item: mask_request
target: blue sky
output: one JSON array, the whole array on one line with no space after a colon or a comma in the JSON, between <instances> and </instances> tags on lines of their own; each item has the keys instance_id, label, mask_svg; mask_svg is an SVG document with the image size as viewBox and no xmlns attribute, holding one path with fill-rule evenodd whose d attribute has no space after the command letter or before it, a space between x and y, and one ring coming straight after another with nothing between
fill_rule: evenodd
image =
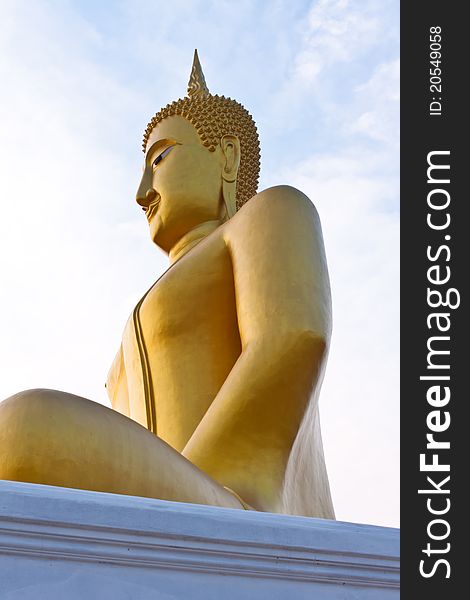
<instances>
[{"instance_id":1,"label":"blue sky","mask_svg":"<svg viewBox=\"0 0 470 600\"><path fill-rule=\"evenodd\" d=\"M399 90L398 1L337 0L253 2L157 0L89 1L3 0L0 6L0 74L3 90L0 99L2 142L0 150L0 301L2 342L0 346L0 399L30 386L63 389L105 403L104 381L129 313L141 294L166 266L165 257L150 244L145 220L134 199L142 163L141 136L147 122L160 107L185 94L194 48L198 49L210 91L240 100L257 122L262 146L261 189L280 183L293 184L311 197L322 219L334 301L334 330L329 363L321 397L322 431L338 519L396 526L398 522L398 242L398 140Z\"/></svg>"}]
</instances>

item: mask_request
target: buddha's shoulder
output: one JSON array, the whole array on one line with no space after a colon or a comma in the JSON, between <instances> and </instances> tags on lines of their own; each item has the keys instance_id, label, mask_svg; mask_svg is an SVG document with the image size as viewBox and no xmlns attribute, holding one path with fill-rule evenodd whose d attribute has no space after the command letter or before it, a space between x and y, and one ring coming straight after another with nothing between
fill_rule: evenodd
<instances>
[{"instance_id":1,"label":"buddha's shoulder","mask_svg":"<svg viewBox=\"0 0 470 600\"><path fill-rule=\"evenodd\" d=\"M289 185L278 185L266 189L258 193L245 204L239 211L240 216L250 213L250 219L258 215L262 218L268 213L284 214L286 217L294 211L300 211L303 213L309 213L317 216L317 212L313 203L303 192Z\"/></svg>"},{"instance_id":2,"label":"buddha's shoulder","mask_svg":"<svg viewBox=\"0 0 470 600\"><path fill-rule=\"evenodd\" d=\"M265 228L271 224L282 223L283 227L288 228L291 223L293 226L301 220L305 219L319 222L318 213L313 203L303 192L289 185L280 185L268 188L258 193L243 206L230 221L232 221L235 228L238 225L242 226L248 221L251 225L260 223Z\"/></svg>"}]
</instances>

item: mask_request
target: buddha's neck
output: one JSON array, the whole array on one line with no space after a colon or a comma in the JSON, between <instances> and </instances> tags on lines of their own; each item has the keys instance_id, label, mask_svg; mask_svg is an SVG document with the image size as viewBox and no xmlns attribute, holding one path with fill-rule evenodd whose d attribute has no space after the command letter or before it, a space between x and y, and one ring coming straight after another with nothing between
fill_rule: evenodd
<instances>
[{"instance_id":1,"label":"buddha's neck","mask_svg":"<svg viewBox=\"0 0 470 600\"><path fill-rule=\"evenodd\" d=\"M215 230L221 223L219 220L211 220L198 225L185 234L172 248L169 253L170 264L172 264L179 259L191 249L199 242Z\"/></svg>"}]
</instances>

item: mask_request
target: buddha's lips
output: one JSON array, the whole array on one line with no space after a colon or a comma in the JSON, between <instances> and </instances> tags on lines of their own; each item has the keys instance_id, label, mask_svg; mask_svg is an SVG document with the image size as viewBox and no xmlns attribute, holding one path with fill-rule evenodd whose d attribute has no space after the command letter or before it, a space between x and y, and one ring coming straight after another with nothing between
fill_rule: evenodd
<instances>
[{"instance_id":1,"label":"buddha's lips","mask_svg":"<svg viewBox=\"0 0 470 600\"><path fill-rule=\"evenodd\" d=\"M161 198L160 196L156 196L158 197L153 201L150 204L146 210L146 216L149 221L153 216L157 210L160 202Z\"/></svg>"}]
</instances>

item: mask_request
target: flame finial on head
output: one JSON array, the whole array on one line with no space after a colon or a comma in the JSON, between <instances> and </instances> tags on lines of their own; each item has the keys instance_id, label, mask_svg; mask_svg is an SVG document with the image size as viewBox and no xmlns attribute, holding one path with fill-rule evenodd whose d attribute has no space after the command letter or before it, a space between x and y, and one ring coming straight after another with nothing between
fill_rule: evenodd
<instances>
[{"instance_id":1,"label":"flame finial on head","mask_svg":"<svg viewBox=\"0 0 470 600\"><path fill-rule=\"evenodd\" d=\"M187 91L190 98L201 98L209 96L209 92L200 63L197 51L197 48L194 53L194 58Z\"/></svg>"}]
</instances>

